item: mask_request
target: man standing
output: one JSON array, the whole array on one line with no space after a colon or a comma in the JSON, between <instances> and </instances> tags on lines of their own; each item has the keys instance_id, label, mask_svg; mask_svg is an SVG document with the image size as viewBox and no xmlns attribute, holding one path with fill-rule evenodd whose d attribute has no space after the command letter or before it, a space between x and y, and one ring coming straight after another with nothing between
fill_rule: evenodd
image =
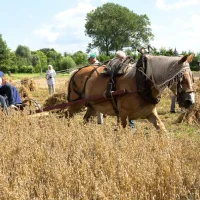
<instances>
[{"instance_id":1,"label":"man standing","mask_svg":"<svg viewBox=\"0 0 200 200\"><path fill-rule=\"evenodd\" d=\"M126 56L125 52L118 50L120 51L117 51L115 55L116 57L117 58L121 60L121 61L125 61L123 60L127 57ZM129 120L129 125L131 128L135 128L134 121L135 120Z\"/></svg>"},{"instance_id":2,"label":"man standing","mask_svg":"<svg viewBox=\"0 0 200 200\"><path fill-rule=\"evenodd\" d=\"M91 54L88 54L87 58L88 62L92 65L98 65L101 63L96 59L96 55L93 53L89 53ZM99 125L103 124L103 114L99 112L97 112L97 122Z\"/></svg>"}]
</instances>

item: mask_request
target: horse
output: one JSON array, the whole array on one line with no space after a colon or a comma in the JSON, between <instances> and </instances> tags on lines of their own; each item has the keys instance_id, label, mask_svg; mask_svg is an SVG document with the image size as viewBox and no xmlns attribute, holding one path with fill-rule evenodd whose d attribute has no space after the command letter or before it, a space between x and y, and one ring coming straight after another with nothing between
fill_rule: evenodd
<instances>
[{"instance_id":1,"label":"horse","mask_svg":"<svg viewBox=\"0 0 200 200\"><path fill-rule=\"evenodd\" d=\"M147 65L146 70L142 72L146 79L146 83L150 89L147 94L151 96L150 100L144 98L144 95L138 87L137 82L136 72L142 70L137 67L137 63L131 62L127 64L123 75L119 76L115 78L115 90L120 90L125 89L127 93L121 96L116 96L114 99L117 110L113 108L113 98L98 99L94 101L92 100L87 102L88 110L84 117L86 121L90 116L95 115L97 111L107 115L116 116L120 119L122 127L125 128L127 124L127 119L146 119L154 125L157 130L167 132L165 127L158 115L156 108L156 104L159 102L160 96L163 90L168 87L176 86L176 91L174 90L177 97L177 100L180 107L189 108L195 103L194 91L192 87L193 83L192 74L189 63L190 63L194 55L186 55L182 57L155 56L149 55L145 56ZM105 94L110 77L101 73L105 69L105 65L100 66L90 66L84 67L75 71L70 75L67 93L67 98L69 102L94 96L96 95ZM71 117L82 109L87 104L83 103L79 103L68 107L66 114L67 117Z\"/></svg>"}]
</instances>

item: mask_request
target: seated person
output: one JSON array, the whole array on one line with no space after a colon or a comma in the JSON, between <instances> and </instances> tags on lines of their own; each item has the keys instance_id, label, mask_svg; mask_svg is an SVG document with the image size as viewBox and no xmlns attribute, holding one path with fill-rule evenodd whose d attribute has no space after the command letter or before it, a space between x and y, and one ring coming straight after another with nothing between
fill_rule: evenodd
<instances>
[{"instance_id":1,"label":"seated person","mask_svg":"<svg viewBox=\"0 0 200 200\"><path fill-rule=\"evenodd\" d=\"M11 86L13 91L13 97L15 106L17 104L22 104L22 101L20 96L15 86Z\"/></svg>"},{"instance_id":2,"label":"seated person","mask_svg":"<svg viewBox=\"0 0 200 200\"><path fill-rule=\"evenodd\" d=\"M6 111L6 114L8 114L8 111L6 102L5 98L1 95L0 96L0 106L3 108L1 109Z\"/></svg>"},{"instance_id":3,"label":"seated person","mask_svg":"<svg viewBox=\"0 0 200 200\"><path fill-rule=\"evenodd\" d=\"M10 85L11 84L8 84L4 78L4 74L1 70L0 72L0 95L4 97L6 96L7 97L8 107L14 108L18 108L15 105L15 104L22 103L21 100L21 99L15 87Z\"/></svg>"}]
</instances>

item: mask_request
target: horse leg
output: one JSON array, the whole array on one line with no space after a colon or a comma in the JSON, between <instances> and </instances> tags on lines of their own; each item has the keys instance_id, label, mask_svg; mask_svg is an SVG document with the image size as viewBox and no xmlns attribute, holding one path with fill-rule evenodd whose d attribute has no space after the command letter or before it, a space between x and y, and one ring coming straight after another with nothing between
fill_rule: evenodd
<instances>
[{"instance_id":1,"label":"horse leg","mask_svg":"<svg viewBox=\"0 0 200 200\"><path fill-rule=\"evenodd\" d=\"M89 120L91 116L95 116L97 112L93 107L89 106L88 108L87 106L87 110L85 114L83 120L84 118L84 122L89 122Z\"/></svg>"},{"instance_id":2,"label":"horse leg","mask_svg":"<svg viewBox=\"0 0 200 200\"><path fill-rule=\"evenodd\" d=\"M74 114L80 112L81 110L84 106L84 104L74 104L76 105L69 106L65 112L65 118L70 118L74 116Z\"/></svg>"},{"instance_id":3,"label":"horse leg","mask_svg":"<svg viewBox=\"0 0 200 200\"><path fill-rule=\"evenodd\" d=\"M123 128L126 128L126 125L127 125L127 116L120 116L121 124ZM118 117L119 118L119 117ZM118 119L119 120L119 119Z\"/></svg>"},{"instance_id":4,"label":"horse leg","mask_svg":"<svg viewBox=\"0 0 200 200\"><path fill-rule=\"evenodd\" d=\"M165 132L166 134L167 131L163 123L160 119L157 112L156 108L155 108L150 115L147 116L148 121L152 123L155 127L156 129L162 132Z\"/></svg>"}]
</instances>

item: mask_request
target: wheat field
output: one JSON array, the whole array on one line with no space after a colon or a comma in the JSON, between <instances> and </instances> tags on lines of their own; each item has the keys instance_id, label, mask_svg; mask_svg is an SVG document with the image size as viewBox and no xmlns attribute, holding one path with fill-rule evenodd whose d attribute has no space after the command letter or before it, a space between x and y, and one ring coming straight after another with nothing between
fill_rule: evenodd
<instances>
[{"instance_id":1,"label":"wheat field","mask_svg":"<svg viewBox=\"0 0 200 200\"><path fill-rule=\"evenodd\" d=\"M46 116L33 116L22 113L18 111L11 111L9 116L2 115L0 119L0 199L19 200L51 200L55 199L62 200L173 200L200 199L200 124L196 122L191 125L185 120L180 123L176 123L177 118L181 115L180 109L177 107L177 113L173 114L169 113L170 101L170 93L166 91L157 107L158 112L168 131L168 134L159 134L151 124L145 120L135 120L137 130L134 135L129 127L115 131L116 119L108 116L104 119L104 123L100 126L96 124L96 118L87 124L84 124L82 119L84 112L79 113L72 119L58 118L57 114L51 113ZM40 81L37 85L37 89L32 94L42 105L47 97L47 89ZM57 87L57 92L64 92L66 88L64 80L55 80L61 84ZM198 97L196 103L200 103Z\"/></svg>"}]
</instances>

